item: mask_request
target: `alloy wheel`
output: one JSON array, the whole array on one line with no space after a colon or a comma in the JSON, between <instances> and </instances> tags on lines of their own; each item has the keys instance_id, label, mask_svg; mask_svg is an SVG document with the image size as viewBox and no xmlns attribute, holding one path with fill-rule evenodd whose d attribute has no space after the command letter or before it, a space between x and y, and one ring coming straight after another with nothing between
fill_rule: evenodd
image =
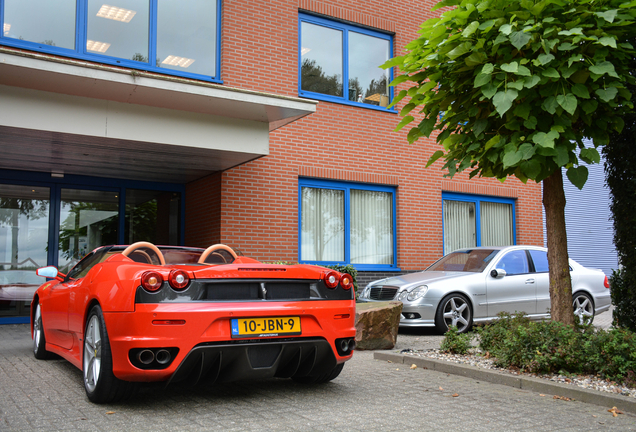
<instances>
[{"instance_id":1,"label":"alloy wheel","mask_svg":"<svg viewBox=\"0 0 636 432\"><path fill-rule=\"evenodd\" d=\"M99 318L94 314L90 319L85 336L84 349L83 369L85 384L89 392L93 392L98 384L100 374L102 358L102 345Z\"/></svg>"},{"instance_id":2,"label":"alloy wheel","mask_svg":"<svg viewBox=\"0 0 636 432\"><path fill-rule=\"evenodd\" d=\"M443 317L447 327L456 326L459 332L465 331L469 325L471 313L470 308L466 301L460 297L450 297L444 305L443 310Z\"/></svg>"}]
</instances>

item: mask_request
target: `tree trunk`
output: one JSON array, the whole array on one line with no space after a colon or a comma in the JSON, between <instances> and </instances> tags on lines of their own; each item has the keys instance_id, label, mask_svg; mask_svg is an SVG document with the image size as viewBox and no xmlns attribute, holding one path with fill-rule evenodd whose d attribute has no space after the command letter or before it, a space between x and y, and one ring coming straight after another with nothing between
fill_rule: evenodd
<instances>
[{"instance_id":1,"label":"tree trunk","mask_svg":"<svg viewBox=\"0 0 636 432\"><path fill-rule=\"evenodd\" d=\"M565 207L566 201L563 186L562 170L559 168L550 176L543 181L543 203L545 208L547 237L551 308L551 316L552 320L568 324L574 324L574 319L572 301L572 292L567 245L567 240L565 220Z\"/></svg>"}]
</instances>

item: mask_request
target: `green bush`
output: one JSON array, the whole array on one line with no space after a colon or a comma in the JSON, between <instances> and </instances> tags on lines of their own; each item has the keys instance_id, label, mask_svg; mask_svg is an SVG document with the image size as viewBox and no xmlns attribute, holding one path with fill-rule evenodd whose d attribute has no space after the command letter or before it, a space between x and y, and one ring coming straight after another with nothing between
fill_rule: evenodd
<instances>
[{"instance_id":1,"label":"green bush","mask_svg":"<svg viewBox=\"0 0 636 432\"><path fill-rule=\"evenodd\" d=\"M440 351L455 354L466 354L471 346L470 347L470 342L473 336L472 333L458 333L458 328L455 326L450 326L447 332L445 333L444 338L440 346Z\"/></svg>"},{"instance_id":2,"label":"green bush","mask_svg":"<svg viewBox=\"0 0 636 432\"><path fill-rule=\"evenodd\" d=\"M573 373L598 374L608 379L623 382L636 381L636 334L628 330L620 329L612 329L608 331L597 329L590 325L569 326L555 321L532 322L522 315L501 314L499 319L486 325L479 330L480 340L480 348L495 357L498 365L505 367L516 367L532 373Z\"/></svg>"},{"instance_id":3,"label":"green bush","mask_svg":"<svg viewBox=\"0 0 636 432\"><path fill-rule=\"evenodd\" d=\"M636 311L636 282L634 278L636 275L634 271L618 270L614 270L610 280L611 291L610 292L613 306L614 304L613 319L613 325L616 327L621 327L632 331L636 331L636 314L633 312Z\"/></svg>"}]
</instances>

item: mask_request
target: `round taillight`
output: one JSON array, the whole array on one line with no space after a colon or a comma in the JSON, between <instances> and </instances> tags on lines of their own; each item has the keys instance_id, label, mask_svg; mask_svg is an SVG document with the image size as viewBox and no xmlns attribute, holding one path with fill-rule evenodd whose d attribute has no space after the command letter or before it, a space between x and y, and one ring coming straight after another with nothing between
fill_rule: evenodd
<instances>
[{"instance_id":1,"label":"round taillight","mask_svg":"<svg viewBox=\"0 0 636 432\"><path fill-rule=\"evenodd\" d=\"M172 270L169 275L168 281L171 287L177 290L180 290L186 288L190 280L188 275L185 271L181 270Z\"/></svg>"},{"instance_id":2,"label":"round taillight","mask_svg":"<svg viewBox=\"0 0 636 432\"><path fill-rule=\"evenodd\" d=\"M335 289L337 286L339 282L340 278L338 273L334 271L329 271L324 274L324 278L325 284L328 288Z\"/></svg>"},{"instance_id":3,"label":"round taillight","mask_svg":"<svg viewBox=\"0 0 636 432\"><path fill-rule=\"evenodd\" d=\"M158 291L161 287L163 283L163 277L160 273L153 271L149 271L142 274L141 281L142 287L146 290L150 292L154 292Z\"/></svg>"},{"instance_id":4,"label":"round taillight","mask_svg":"<svg viewBox=\"0 0 636 432\"><path fill-rule=\"evenodd\" d=\"M341 286L346 290L350 290L353 286L353 280L351 275L345 273L341 276L340 281Z\"/></svg>"}]
</instances>

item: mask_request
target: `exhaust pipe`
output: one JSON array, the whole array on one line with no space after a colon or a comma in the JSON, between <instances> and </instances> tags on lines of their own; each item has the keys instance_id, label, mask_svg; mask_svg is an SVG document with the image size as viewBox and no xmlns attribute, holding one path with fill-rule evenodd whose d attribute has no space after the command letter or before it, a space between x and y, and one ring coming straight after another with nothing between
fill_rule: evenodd
<instances>
[{"instance_id":1,"label":"exhaust pipe","mask_svg":"<svg viewBox=\"0 0 636 432\"><path fill-rule=\"evenodd\" d=\"M171 356L170 352L164 349L162 349L157 352L155 357L157 362L162 365L164 365L170 362L171 360Z\"/></svg>"},{"instance_id":2,"label":"exhaust pipe","mask_svg":"<svg viewBox=\"0 0 636 432\"><path fill-rule=\"evenodd\" d=\"M142 364L147 365L153 362L155 358L155 354L150 350L149 349L145 349L145 350L140 351L137 356L138 359Z\"/></svg>"}]
</instances>

